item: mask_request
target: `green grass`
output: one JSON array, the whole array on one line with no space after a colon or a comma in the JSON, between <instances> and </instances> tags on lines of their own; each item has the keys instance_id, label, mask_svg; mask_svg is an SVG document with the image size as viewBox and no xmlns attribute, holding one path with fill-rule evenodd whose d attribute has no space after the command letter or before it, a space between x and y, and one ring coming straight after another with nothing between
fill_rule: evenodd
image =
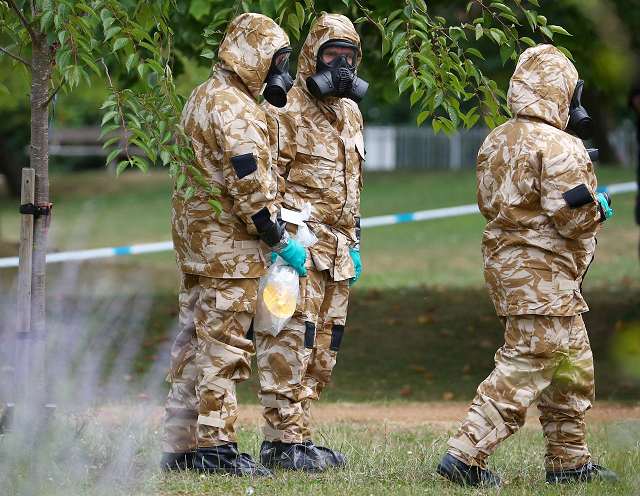
<instances>
[{"instance_id":1,"label":"green grass","mask_svg":"<svg viewBox=\"0 0 640 496\"><path fill-rule=\"evenodd\" d=\"M349 460L349 468L315 475L277 471L274 480L256 480L218 475L202 475L192 472L164 474L159 471L159 424L132 420L105 426L94 422L78 436L75 423L68 426L61 422L32 449L15 445L18 440L10 436L0 437L0 483L4 495L33 494L64 495L107 494L173 495L177 494L238 495L254 494L259 495L412 495L416 494L443 495L496 494L495 490L463 489L441 480L433 470L446 450L447 433L428 424L420 424L407 427L390 426L383 421L371 424L345 422L317 429L314 442L344 450ZM588 441L595 461L616 471L621 477L621 484L610 485L600 482L570 487L545 485L542 461L545 447L539 430L525 428L502 444L491 459L491 466L503 479L502 495L597 495L636 495L640 479L640 426L638 422L629 421L603 425L594 423L588 433ZM262 438L261 432L252 428L242 428L239 432L240 449L256 455ZM51 464L38 464L42 459L51 459Z\"/></svg>"}]
</instances>

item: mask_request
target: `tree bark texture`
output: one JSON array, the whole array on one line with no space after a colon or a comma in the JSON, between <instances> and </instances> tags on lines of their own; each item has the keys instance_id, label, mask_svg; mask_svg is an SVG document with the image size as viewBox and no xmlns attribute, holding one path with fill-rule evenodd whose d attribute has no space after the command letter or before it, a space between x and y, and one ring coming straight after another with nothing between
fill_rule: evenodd
<instances>
[{"instance_id":1,"label":"tree bark texture","mask_svg":"<svg viewBox=\"0 0 640 496\"><path fill-rule=\"evenodd\" d=\"M49 157L48 134L48 106L44 104L48 99L51 76L51 54L45 36L38 33L32 44L32 73L30 103L31 107L31 118L30 163L35 172L35 204L43 205L49 203L49 180L48 173ZM34 337L30 361L34 375L34 392L35 409L44 415L45 398L44 373L45 359L44 355L45 343L45 274L47 223L50 216L40 216L35 219L32 268L31 330Z\"/></svg>"}]
</instances>

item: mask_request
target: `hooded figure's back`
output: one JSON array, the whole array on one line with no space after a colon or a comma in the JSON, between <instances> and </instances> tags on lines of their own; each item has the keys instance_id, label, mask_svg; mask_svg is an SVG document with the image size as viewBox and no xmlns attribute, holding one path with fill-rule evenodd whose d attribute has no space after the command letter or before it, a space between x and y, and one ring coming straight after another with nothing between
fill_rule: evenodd
<instances>
[{"instance_id":1,"label":"hooded figure's back","mask_svg":"<svg viewBox=\"0 0 640 496\"><path fill-rule=\"evenodd\" d=\"M525 51L521 56L510 82L507 103L514 117L491 132L481 147L478 157L478 206L488 222L483 237L483 251L486 283L499 315L537 314L558 315L573 315L589 310L580 292L580 284L593 255L595 236L600 226L600 215L595 199L596 179L591 162L582 142L564 131L569 119L569 106L578 78L577 70L562 53L551 45L541 45ZM570 206L562 195L583 183L594 201L577 208Z\"/></svg>"},{"instance_id":2,"label":"hooded figure's back","mask_svg":"<svg viewBox=\"0 0 640 496\"><path fill-rule=\"evenodd\" d=\"M219 48L220 63L215 66L212 77L193 91L183 110L181 123L194 148L195 158L193 165L205 180L222 191L214 198L222 204L222 213L216 214L206 202L213 197L200 189L185 204L184 190L175 192L173 202L173 236L176 260L182 272L220 278L261 277L266 271L266 247L257 239L258 231L251 216L266 207L275 219L277 187L274 165L277 154L277 124L256 102L276 51L289 45L288 36L271 18L258 14L242 14L231 21L228 31ZM185 171L192 179L194 174ZM198 180L190 179L196 186Z\"/></svg>"}]
</instances>

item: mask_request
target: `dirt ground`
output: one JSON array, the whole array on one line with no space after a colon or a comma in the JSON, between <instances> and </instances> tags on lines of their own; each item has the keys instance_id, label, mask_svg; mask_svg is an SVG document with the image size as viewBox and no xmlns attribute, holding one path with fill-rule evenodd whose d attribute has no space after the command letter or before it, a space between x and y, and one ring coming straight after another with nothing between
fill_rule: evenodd
<instances>
[{"instance_id":1,"label":"dirt ground","mask_svg":"<svg viewBox=\"0 0 640 496\"><path fill-rule=\"evenodd\" d=\"M437 429L446 430L459 424L466 415L468 404L455 402L431 402L429 403L402 403L380 404L345 403L321 403L313 406L312 415L312 424L323 425L345 422L364 425L378 425L386 423L389 428L401 430L414 428L425 424ZM100 408L97 412L97 421L103 424L118 423L146 417L153 422L162 423L163 407L151 407L141 404L136 407L110 406ZM601 403L596 405L587 414L587 423L601 423L634 420L640 421L640 403L635 405L625 405ZM261 405L241 405L239 408L238 425L255 428L261 425ZM538 411L535 407L528 409L526 428L539 429Z\"/></svg>"}]
</instances>

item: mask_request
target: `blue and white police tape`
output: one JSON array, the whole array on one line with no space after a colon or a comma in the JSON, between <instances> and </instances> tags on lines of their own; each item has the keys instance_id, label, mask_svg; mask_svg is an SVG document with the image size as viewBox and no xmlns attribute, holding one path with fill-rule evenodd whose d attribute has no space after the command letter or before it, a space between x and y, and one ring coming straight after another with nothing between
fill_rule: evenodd
<instances>
[{"instance_id":1,"label":"blue and white police tape","mask_svg":"<svg viewBox=\"0 0 640 496\"><path fill-rule=\"evenodd\" d=\"M46 263L84 260L100 258L109 258L124 255L130 255L169 251L173 249L174 244L170 241L125 246L74 251L46 254ZM447 218L477 213L480 212L476 204L443 208L400 214L379 216L362 219L361 228L391 225L409 222ZM611 195L637 191L637 183L629 182L605 186L598 188L598 192L606 192ZM0 268L11 267L17 267L19 263L19 257L0 258Z\"/></svg>"}]
</instances>

